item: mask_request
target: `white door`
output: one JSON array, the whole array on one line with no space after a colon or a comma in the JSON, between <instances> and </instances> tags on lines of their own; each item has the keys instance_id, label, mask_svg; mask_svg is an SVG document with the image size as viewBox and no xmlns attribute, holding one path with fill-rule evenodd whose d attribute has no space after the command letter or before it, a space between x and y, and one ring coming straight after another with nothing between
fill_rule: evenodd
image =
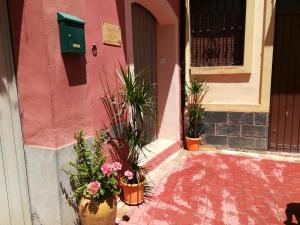
<instances>
[{"instance_id":1,"label":"white door","mask_svg":"<svg viewBox=\"0 0 300 225\"><path fill-rule=\"evenodd\" d=\"M28 190L26 172L25 162L21 130L19 108L15 77L13 65L13 61L11 44L9 32L9 26L6 0L0 0L0 225L32 225L31 221Z\"/></svg>"}]
</instances>

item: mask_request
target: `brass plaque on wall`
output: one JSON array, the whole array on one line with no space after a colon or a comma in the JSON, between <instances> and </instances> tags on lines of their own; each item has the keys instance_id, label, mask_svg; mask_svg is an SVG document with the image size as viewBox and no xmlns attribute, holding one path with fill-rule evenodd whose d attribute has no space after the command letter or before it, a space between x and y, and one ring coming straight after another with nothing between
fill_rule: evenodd
<instances>
[{"instance_id":1,"label":"brass plaque on wall","mask_svg":"<svg viewBox=\"0 0 300 225\"><path fill-rule=\"evenodd\" d=\"M102 22L102 26L103 40L104 44L107 44L117 46L121 46L122 42L121 37L121 30L120 26L119 26L112 24L104 22Z\"/></svg>"}]
</instances>

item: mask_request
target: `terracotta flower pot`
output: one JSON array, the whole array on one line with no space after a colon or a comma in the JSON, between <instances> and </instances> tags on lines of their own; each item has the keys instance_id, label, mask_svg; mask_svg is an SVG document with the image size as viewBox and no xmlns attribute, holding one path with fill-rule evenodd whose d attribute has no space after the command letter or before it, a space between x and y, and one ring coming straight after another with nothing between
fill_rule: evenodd
<instances>
[{"instance_id":1,"label":"terracotta flower pot","mask_svg":"<svg viewBox=\"0 0 300 225\"><path fill-rule=\"evenodd\" d=\"M199 150L201 145L202 145L202 141L201 137L197 138L193 138L185 137L186 141L187 150L191 151L195 151Z\"/></svg>"},{"instance_id":2,"label":"terracotta flower pot","mask_svg":"<svg viewBox=\"0 0 300 225\"><path fill-rule=\"evenodd\" d=\"M121 185L123 189L124 200L125 202L126 203L130 205L137 205L141 204L144 200L144 179L143 182L142 182L138 184L128 184L121 181Z\"/></svg>"},{"instance_id":3,"label":"terracotta flower pot","mask_svg":"<svg viewBox=\"0 0 300 225\"><path fill-rule=\"evenodd\" d=\"M80 201L79 210L79 215L81 223L81 225L115 225L116 216L117 212L117 203L116 196L114 195L104 199L101 201L90 201L92 200L86 198L82 198Z\"/></svg>"}]
</instances>

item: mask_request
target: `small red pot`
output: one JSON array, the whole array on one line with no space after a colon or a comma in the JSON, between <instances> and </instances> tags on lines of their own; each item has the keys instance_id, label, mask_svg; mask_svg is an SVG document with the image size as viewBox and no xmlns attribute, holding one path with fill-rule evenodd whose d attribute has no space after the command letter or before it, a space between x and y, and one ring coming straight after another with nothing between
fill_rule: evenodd
<instances>
[{"instance_id":1,"label":"small red pot","mask_svg":"<svg viewBox=\"0 0 300 225\"><path fill-rule=\"evenodd\" d=\"M144 179L141 183L137 184L128 184L124 182L121 181L121 185L123 189L124 199L125 203L129 204L130 205L137 205L141 204L144 200Z\"/></svg>"},{"instance_id":2,"label":"small red pot","mask_svg":"<svg viewBox=\"0 0 300 225\"><path fill-rule=\"evenodd\" d=\"M192 151L196 151L200 150L200 146L202 145L202 141L201 137L197 138L193 138L185 137L187 150Z\"/></svg>"}]
</instances>

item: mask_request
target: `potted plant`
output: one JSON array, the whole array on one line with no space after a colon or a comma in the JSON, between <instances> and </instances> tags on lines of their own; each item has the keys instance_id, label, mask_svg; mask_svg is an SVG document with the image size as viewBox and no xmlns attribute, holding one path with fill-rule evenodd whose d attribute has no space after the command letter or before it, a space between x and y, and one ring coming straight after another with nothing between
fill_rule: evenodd
<instances>
[{"instance_id":1,"label":"potted plant","mask_svg":"<svg viewBox=\"0 0 300 225\"><path fill-rule=\"evenodd\" d=\"M119 190L118 184L119 184L118 180L119 176L118 173L122 168L121 163L117 162L111 164L105 163L106 159L103 153L103 144L105 140L105 131L97 132L93 142L86 140L84 132L80 131L75 134L76 143L74 146L76 157L75 161L70 161L68 165L72 166L70 170L63 169L69 176L72 192L71 200L78 205L78 213L82 225L114 225L116 220L117 206L116 194Z\"/></svg>"},{"instance_id":2,"label":"potted plant","mask_svg":"<svg viewBox=\"0 0 300 225\"><path fill-rule=\"evenodd\" d=\"M121 180L121 185L123 189L124 201L130 205L137 205L143 202L144 200L145 193L149 192L149 187L146 183L146 168L141 165L141 156L145 156L146 146L143 135L145 115L153 115L153 100L151 94L152 85L145 84L143 81L144 72L137 74L132 73L129 68L125 69L121 67L119 73L124 84L122 110L128 110L128 121L125 128L125 138L129 149L129 153L127 159L130 169L124 172L124 176Z\"/></svg>"},{"instance_id":3,"label":"potted plant","mask_svg":"<svg viewBox=\"0 0 300 225\"><path fill-rule=\"evenodd\" d=\"M191 80L189 84L186 85L187 89L187 99L186 97L187 105L187 119L186 136L185 141L186 139L186 145L188 150L192 151L199 150L200 146L202 143L201 135L206 131L206 125L204 119L204 110L202 103L204 97L207 92L207 86L205 82L196 80Z\"/></svg>"}]
</instances>

